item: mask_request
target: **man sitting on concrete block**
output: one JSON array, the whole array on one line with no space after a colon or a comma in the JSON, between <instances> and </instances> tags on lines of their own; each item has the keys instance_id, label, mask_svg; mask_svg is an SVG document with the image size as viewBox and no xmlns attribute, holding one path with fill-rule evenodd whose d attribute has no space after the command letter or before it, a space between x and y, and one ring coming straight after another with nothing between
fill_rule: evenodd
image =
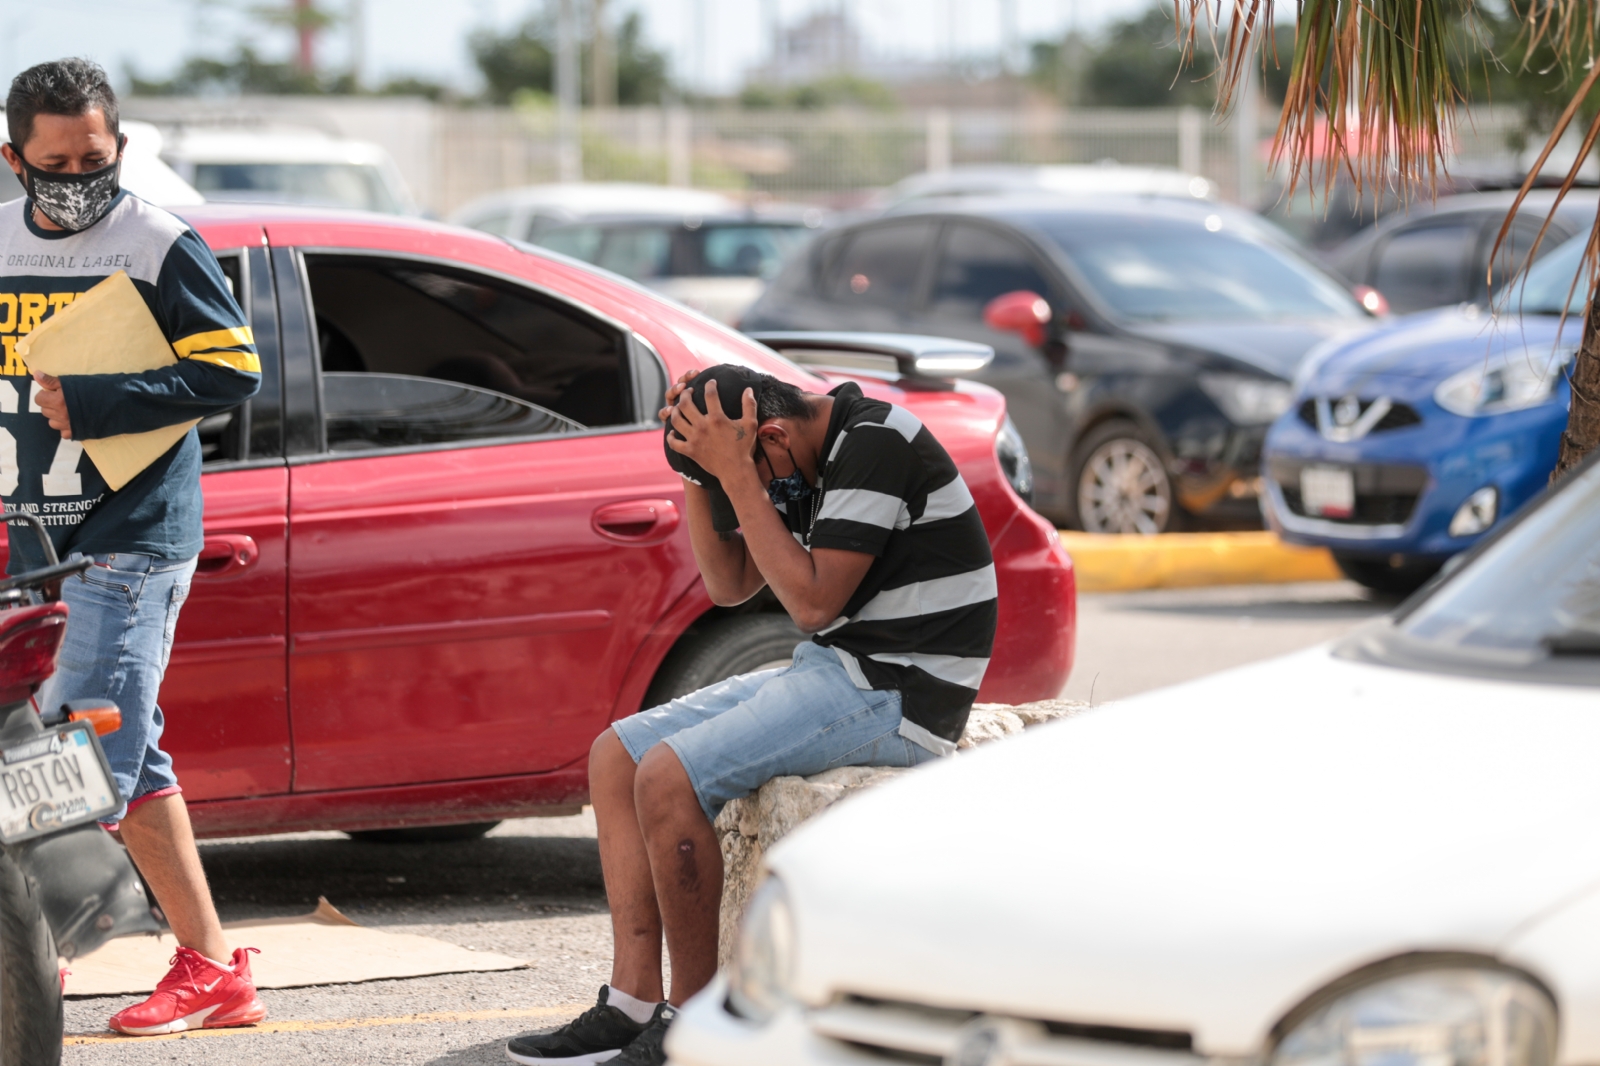
<instances>
[{"instance_id":1,"label":"man sitting on concrete block","mask_svg":"<svg viewBox=\"0 0 1600 1066\"><path fill-rule=\"evenodd\" d=\"M845 765L911 766L954 751L991 655L997 620L997 585L988 540L970 493L946 450L911 412L866 396L851 382L820 396L739 366L723 365L683 376L667 393L667 460L685 479L691 543L709 595L718 605L737 605L768 586L801 630L814 635L796 647L792 666L735 677L617 722L593 743L589 777L616 948L612 976L595 1007L559 1030L511 1039L507 1054L516 1062L640 1066L665 1062L662 1040L678 1006L710 982L716 967L723 859L712 824L722 807L779 775L809 775ZM672 964L671 996L663 1002L662 931Z\"/></svg>"}]
</instances>

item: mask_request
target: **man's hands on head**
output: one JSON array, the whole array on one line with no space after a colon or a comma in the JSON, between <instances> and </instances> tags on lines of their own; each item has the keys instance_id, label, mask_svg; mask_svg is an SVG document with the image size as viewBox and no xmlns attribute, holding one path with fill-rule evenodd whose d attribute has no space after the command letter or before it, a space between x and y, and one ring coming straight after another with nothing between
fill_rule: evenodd
<instances>
[{"instance_id":1,"label":"man's hands on head","mask_svg":"<svg viewBox=\"0 0 1600 1066\"><path fill-rule=\"evenodd\" d=\"M719 537L712 528L705 491L686 484L692 544L709 596L718 605L729 606L746 601L763 587L770 587L798 627L807 632L820 631L837 618L876 558L866 553L818 548L810 552L798 542L769 498L754 458L759 423L753 394L746 389L739 420L726 417L714 381L706 383L706 413L693 404L690 388L698 372L689 370L669 390L660 416L685 439L668 438L668 446L698 463L709 474L717 478L737 512L743 536Z\"/></svg>"},{"instance_id":2,"label":"man's hands on head","mask_svg":"<svg viewBox=\"0 0 1600 1066\"><path fill-rule=\"evenodd\" d=\"M731 420L725 415L717 390L719 384L714 380L708 382L705 391L706 411L702 413L695 405L687 388L681 388L670 409L669 423L684 440L668 437L668 444L675 451L692 459L727 488L731 481L755 475L754 454L758 421L753 390L747 388L742 397L742 414L738 421Z\"/></svg>"},{"instance_id":3,"label":"man's hands on head","mask_svg":"<svg viewBox=\"0 0 1600 1066\"><path fill-rule=\"evenodd\" d=\"M68 440L72 439L72 431L66 403L60 380L56 377L36 371L32 376L41 388L35 400L41 411L46 417L51 428L60 432L62 438Z\"/></svg>"},{"instance_id":4,"label":"man's hands on head","mask_svg":"<svg viewBox=\"0 0 1600 1066\"><path fill-rule=\"evenodd\" d=\"M683 373L668 389L665 398L666 405L657 413L664 423L669 423L674 408L682 394L689 389L693 381L699 374L698 370L691 369Z\"/></svg>"}]
</instances>

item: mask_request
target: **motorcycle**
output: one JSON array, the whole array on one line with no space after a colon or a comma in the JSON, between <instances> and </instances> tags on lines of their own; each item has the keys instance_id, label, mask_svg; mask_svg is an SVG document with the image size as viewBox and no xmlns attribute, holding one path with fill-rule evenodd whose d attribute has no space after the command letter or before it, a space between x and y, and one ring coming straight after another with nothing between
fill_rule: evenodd
<instances>
[{"instance_id":1,"label":"motorcycle","mask_svg":"<svg viewBox=\"0 0 1600 1066\"><path fill-rule=\"evenodd\" d=\"M24 523L39 536L47 566L0 580L0 1066L54 1066L61 1061L63 1033L61 960L89 953L113 937L160 931L151 903L127 853L98 822L121 808L123 801L97 737L120 727L120 711L109 702L84 700L35 711L33 696L55 671L68 619L68 606L59 599L63 581L87 571L92 561L76 554L61 562L42 523L31 514L8 510L0 514L5 524Z\"/></svg>"}]
</instances>

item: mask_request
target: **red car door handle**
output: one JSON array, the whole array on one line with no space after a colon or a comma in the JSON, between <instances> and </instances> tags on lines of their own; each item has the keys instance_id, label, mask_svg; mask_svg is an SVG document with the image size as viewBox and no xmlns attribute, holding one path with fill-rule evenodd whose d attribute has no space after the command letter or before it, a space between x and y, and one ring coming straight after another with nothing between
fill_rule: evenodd
<instances>
[{"instance_id":1,"label":"red car door handle","mask_svg":"<svg viewBox=\"0 0 1600 1066\"><path fill-rule=\"evenodd\" d=\"M240 534L214 534L206 537L198 559L196 575L209 578L213 578L236 574L254 564L259 556L258 548L252 537Z\"/></svg>"},{"instance_id":2,"label":"red car door handle","mask_svg":"<svg viewBox=\"0 0 1600 1066\"><path fill-rule=\"evenodd\" d=\"M680 512L673 501L662 499L648 499L627 501L605 505L595 511L592 521L593 528L603 537L622 543L637 544L654 542L669 536L677 527L680 521Z\"/></svg>"}]
</instances>

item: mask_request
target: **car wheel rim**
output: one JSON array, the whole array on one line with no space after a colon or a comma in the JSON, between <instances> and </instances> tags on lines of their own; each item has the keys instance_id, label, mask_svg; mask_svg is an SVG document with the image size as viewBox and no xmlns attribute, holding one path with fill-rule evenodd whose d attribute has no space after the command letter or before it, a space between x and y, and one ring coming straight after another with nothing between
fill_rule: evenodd
<instances>
[{"instance_id":1,"label":"car wheel rim","mask_svg":"<svg viewBox=\"0 0 1600 1066\"><path fill-rule=\"evenodd\" d=\"M1085 532L1155 534L1165 529L1171 506L1171 486L1159 458L1150 447L1134 439L1120 438L1105 443L1093 452L1084 467L1078 489L1078 513Z\"/></svg>"}]
</instances>

